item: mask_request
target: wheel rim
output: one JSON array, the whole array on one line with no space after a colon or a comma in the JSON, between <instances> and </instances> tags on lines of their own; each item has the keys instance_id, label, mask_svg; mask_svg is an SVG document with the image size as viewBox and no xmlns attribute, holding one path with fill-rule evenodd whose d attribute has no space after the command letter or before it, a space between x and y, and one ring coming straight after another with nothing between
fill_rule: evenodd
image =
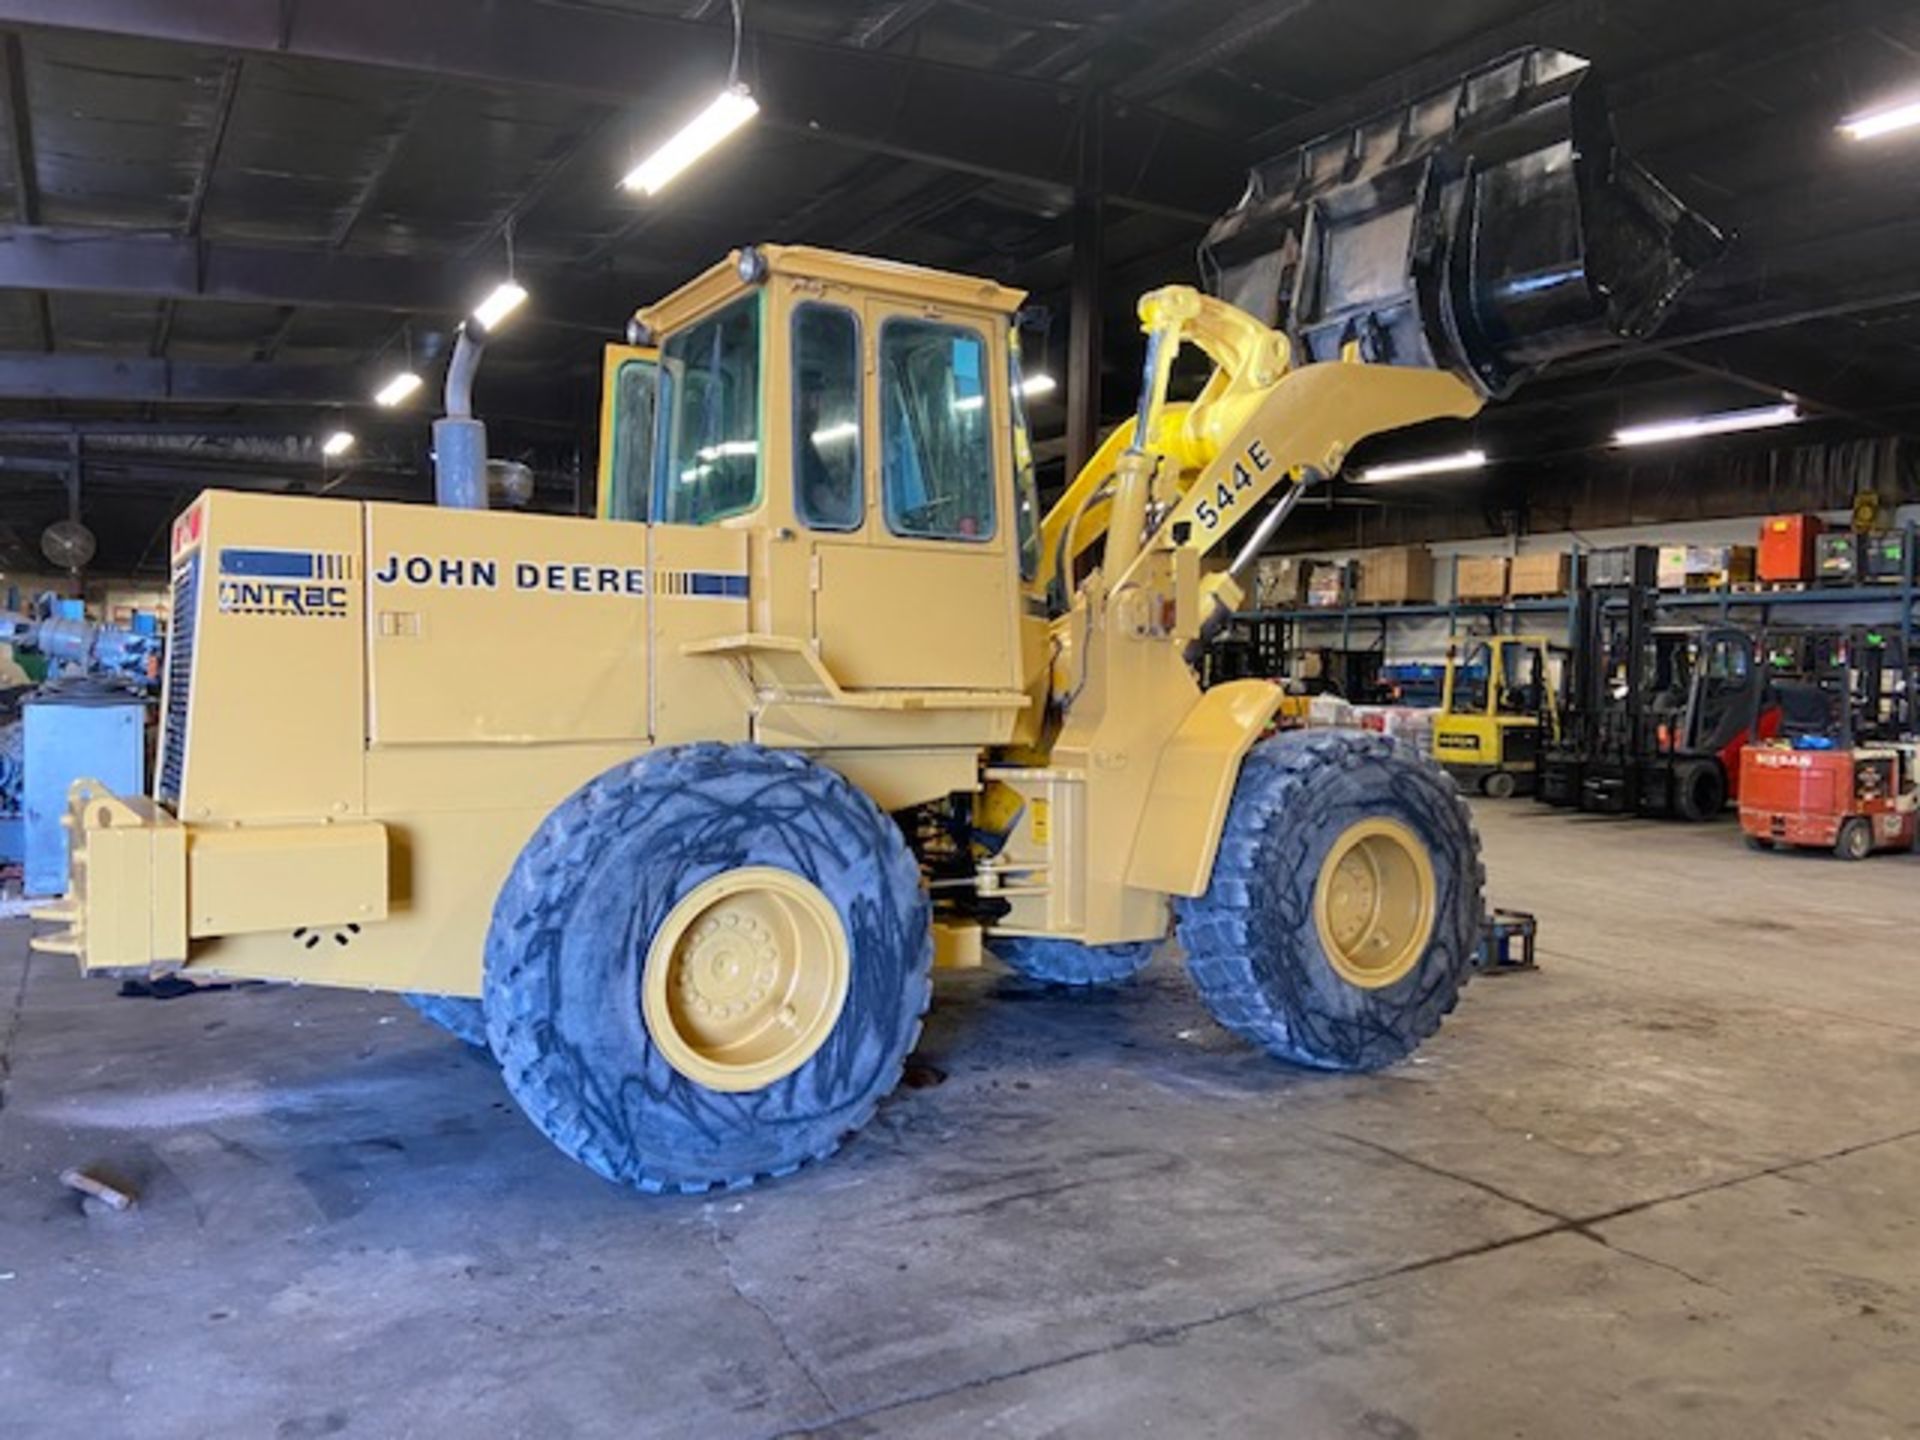
<instances>
[{"instance_id":1,"label":"wheel rim","mask_svg":"<svg viewBox=\"0 0 1920 1440\"><path fill-rule=\"evenodd\" d=\"M1391 986L1412 971L1427 948L1436 924L1436 884L1429 852L1409 828L1395 820L1376 818L1356 822L1338 836L1322 864L1314 894L1314 916L1321 946L1333 969L1347 982L1365 990Z\"/></svg>"},{"instance_id":2,"label":"wheel rim","mask_svg":"<svg viewBox=\"0 0 1920 1440\"><path fill-rule=\"evenodd\" d=\"M761 1088L795 1072L818 1051L839 1018L848 992L850 965L845 929L835 908L818 888L796 874L769 867L749 867L716 875L689 892L670 912L649 946L642 984L642 1014L651 1039L667 1062L684 1077L715 1090L738 1092Z\"/></svg>"}]
</instances>

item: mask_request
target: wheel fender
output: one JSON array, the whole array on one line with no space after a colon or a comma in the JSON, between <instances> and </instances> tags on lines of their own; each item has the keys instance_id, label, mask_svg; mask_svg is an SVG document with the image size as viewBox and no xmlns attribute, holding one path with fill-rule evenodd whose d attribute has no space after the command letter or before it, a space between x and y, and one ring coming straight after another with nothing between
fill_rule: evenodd
<instances>
[{"instance_id":1,"label":"wheel fender","mask_svg":"<svg viewBox=\"0 0 1920 1440\"><path fill-rule=\"evenodd\" d=\"M1240 680L1218 686L1202 694L1162 751L1136 828L1126 878L1128 886L1174 895L1199 896L1208 886L1224 821L1243 758L1260 738L1282 703L1281 687L1263 680Z\"/></svg>"}]
</instances>

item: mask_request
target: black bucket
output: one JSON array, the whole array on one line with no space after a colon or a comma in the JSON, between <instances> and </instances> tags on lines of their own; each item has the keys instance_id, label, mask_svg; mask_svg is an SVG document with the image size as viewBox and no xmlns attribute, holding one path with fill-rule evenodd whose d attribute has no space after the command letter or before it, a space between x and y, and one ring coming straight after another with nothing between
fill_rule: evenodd
<instances>
[{"instance_id":1,"label":"black bucket","mask_svg":"<svg viewBox=\"0 0 1920 1440\"><path fill-rule=\"evenodd\" d=\"M1211 229L1202 249L1211 291L1290 334L1300 362L1334 359L1352 341L1369 361L1452 370L1493 396L1504 395L1551 362L1654 333L1694 275L1726 249L1727 238L1618 149L1602 90L1586 60L1549 48L1519 51L1407 106L1258 165L1243 200Z\"/></svg>"}]
</instances>

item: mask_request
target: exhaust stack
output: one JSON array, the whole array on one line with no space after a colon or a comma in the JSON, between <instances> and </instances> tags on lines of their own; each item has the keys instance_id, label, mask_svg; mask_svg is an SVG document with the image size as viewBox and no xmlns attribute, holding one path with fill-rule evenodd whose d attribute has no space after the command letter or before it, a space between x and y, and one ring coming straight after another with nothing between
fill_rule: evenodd
<instances>
[{"instance_id":1,"label":"exhaust stack","mask_svg":"<svg viewBox=\"0 0 1920 1440\"><path fill-rule=\"evenodd\" d=\"M444 393L445 415L433 423L432 432L435 466L435 500L443 508L488 509L488 471L486 427L472 412L472 385L485 346L486 332L470 320L460 326L447 373Z\"/></svg>"}]
</instances>

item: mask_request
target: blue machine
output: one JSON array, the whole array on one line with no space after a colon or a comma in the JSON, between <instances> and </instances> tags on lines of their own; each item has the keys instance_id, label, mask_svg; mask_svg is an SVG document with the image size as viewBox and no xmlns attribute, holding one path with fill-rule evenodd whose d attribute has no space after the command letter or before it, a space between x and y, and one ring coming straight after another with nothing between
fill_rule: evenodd
<instances>
[{"instance_id":1,"label":"blue machine","mask_svg":"<svg viewBox=\"0 0 1920 1440\"><path fill-rule=\"evenodd\" d=\"M68 788L76 778L96 778L117 794L141 794L146 790L144 729L147 703L141 696L117 686L83 681L53 684L23 702L24 816L24 891L31 896L64 894L68 875L68 836L63 826Z\"/></svg>"},{"instance_id":2,"label":"blue machine","mask_svg":"<svg viewBox=\"0 0 1920 1440\"><path fill-rule=\"evenodd\" d=\"M0 643L45 657L51 670L48 682L19 701L19 719L0 727L0 859L25 861L24 890L31 895L57 895L66 889L68 842L63 826L68 788L76 778L97 778L119 794L145 792L145 719L150 695L156 686L163 640L153 615L139 615L127 629L88 622L79 601L41 596L30 613L0 612Z\"/></svg>"}]
</instances>

